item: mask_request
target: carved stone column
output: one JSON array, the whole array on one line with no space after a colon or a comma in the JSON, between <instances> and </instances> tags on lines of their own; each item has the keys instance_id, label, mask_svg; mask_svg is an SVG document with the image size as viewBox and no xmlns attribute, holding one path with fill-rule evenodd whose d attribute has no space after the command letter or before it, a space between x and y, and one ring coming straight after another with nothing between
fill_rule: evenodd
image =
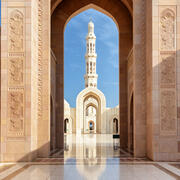
<instances>
[{"instance_id":1,"label":"carved stone column","mask_svg":"<svg viewBox=\"0 0 180 180\"><path fill-rule=\"evenodd\" d=\"M37 133L38 139L38 157L48 157L50 150L50 83L51 79L50 78L50 18L50 1L48 1L38 0L38 135Z\"/></svg>"},{"instance_id":2,"label":"carved stone column","mask_svg":"<svg viewBox=\"0 0 180 180\"><path fill-rule=\"evenodd\" d=\"M1 132L0 150L1 156L1 161L30 161L38 156L48 157L49 152L49 123L50 77L50 52L49 50L50 46L49 41L50 43L50 2L46 1L42 5L41 1L15 1L2 2L2 12L1 53Z\"/></svg>"},{"instance_id":3,"label":"carved stone column","mask_svg":"<svg viewBox=\"0 0 180 180\"><path fill-rule=\"evenodd\" d=\"M29 154L30 149L28 147L27 137L30 135L27 126L30 122L30 117L26 116L31 113L30 107L26 109L26 105L30 103L30 90L27 88L30 83L30 77L28 74L28 68L30 59L31 58L27 56L28 48L30 41L27 36L27 27L29 27L29 24L26 13L26 10L30 10L30 7L23 2L18 4L18 6L16 2L5 2L1 4L3 12L2 18L1 47L1 142L0 146L1 150L1 161L8 161L27 160L31 158Z\"/></svg>"}]
</instances>

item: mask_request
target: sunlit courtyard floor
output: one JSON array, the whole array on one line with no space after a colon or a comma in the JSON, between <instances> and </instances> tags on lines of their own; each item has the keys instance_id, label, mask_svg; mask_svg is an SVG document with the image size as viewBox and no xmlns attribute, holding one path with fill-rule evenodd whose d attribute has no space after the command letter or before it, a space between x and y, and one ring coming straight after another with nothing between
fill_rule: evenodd
<instances>
[{"instance_id":1,"label":"sunlit courtyard floor","mask_svg":"<svg viewBox=\"0 0 180 180\"><path fill-rule=\"evenodd\" d=\"M81 135L76 135L74 134L70 135L65 134L65 147L64 152L55 152L51 157L42 159L37 159L33 162L27 163L20 163L14 164L10 163L2 164L0 166L0 179L4 179L6 180L10 179L21 180L57 180L66 179L70 180L81 179L87 179L94 180L99 179L106 180L104 179L115 180L167 180L180 179L180 163L174 162L153 162L145 158L134 158L131 153L121 149L118 146L118 142L113 141L112 135L89 134Z\"/></svg>"}]
</instances>

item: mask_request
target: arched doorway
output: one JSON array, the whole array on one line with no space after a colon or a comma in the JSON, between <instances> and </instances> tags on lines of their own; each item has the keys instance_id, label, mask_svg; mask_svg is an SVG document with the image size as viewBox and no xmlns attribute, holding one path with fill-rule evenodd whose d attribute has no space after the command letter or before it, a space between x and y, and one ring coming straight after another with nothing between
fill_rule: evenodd
<instances>
[{"instance_id":1,"label":"arched doorway","mask_svg":"<svg viewBox=\"0 0 180 180\"><path fill-rule=\"evenodd\" d=\"M86 115L84 121L84 125L86 125L86 122L88 124L87 129L89 133L95 133L96 131L97 115L97 107L94 107L94 105L88 105L86 108ZM86 128L87 127L84 127L84 131Z\"/></svg>"},{"instance_id":2,"label":"arched doorway","mask_svg":"<svg viewBox=\"0 0 180 180\"><path fill-rule=\"evenodd\" d=\"M67 133L69 128L69 119L66 118L64 121L64 133Z\"/></svg>"},{"instance_id":3,"label":"arched doorway","mask_svg":"<svg viewBox=\"0 0 180 180\"><path fill-rule=\"evenodd\" d=\"M90 133L94 132L95 126L95 125L94 121L90 120L88 123L89 131Z\"/></svg>"},{"instance_id":4,"label":"arched doorway","mask_svg":"<svg viewBox=\"0 0 180 180\"><path fill-rule=\"evenodd\" d=\"M118 134L119 125L118 124L118 120L119 119L115 118L113 120L113 134Z\"/></svg>"},{"instance_id":5,"label":"arched doorway","mask_svg":"<svg viewBox=\"0 0 180 180\"><path fill-rule=\"evenodd\" d=\"M123 60L121 68L120 76L123 80L124 76L122 71L126 70L123 67L124 60L127 56L129 50L129 46L128 42L132 40L132 18L125 19L130 15L122 2L126 0L120 1L114 0L110 1L106 0L102 1L89 0L85 1L79 0L72 1L52 0L52 32L51 36L52 42L52 48L58 60L57 65L58 72L57 73L57 80L56 82L58 85L56 93L57 93L56 107L57 111L56 117L57 121L57 134L59 135L57 141L57 148L63 148L63 125L64 121L63 114L63 64L63 31L65 23L74 13L78 13L78 10L87 6L93 3L98 7L101 7L103 12L104 11L111 13L112 17L118 21L121 32L120 41L121 47L125 46L123 42L127 42L125 48L127 51L120 53L122 57L119 59ZM37 47L39 52L38 61L39 61L37 65L40 73L38 76L38 87L36 88L38 93L38 106L31 108L36 108L38 112L37 124L31 127L39 127L37 135L37 147L33 149L39 149L38 154L45 156L48 152L48 150L44 154L44 149L49 149L49 133L45 137L43 132L49 132L50 118L49 114L50 112L50 102L49 104L50 96L49 89L47 89L48 85L49 67L49 61L48 54L43 54L49 50L49 39L50 28L48 27L50 22L49 15L50 6L45 1L41 1L37 13L39 13L37 32L39 30ZM147 82L146 81L146 47L148 38L146 38L147 31L146 31L146 16L145 11L146 1L142 0L132 6L134 6L133 19L135 19L133 31L135 36L134 41L135 63L134 61L135 73L135 89L134 100L136 105L135 108L135 118L138 122L135 126L135 131L139 129L140 125L143 131L140 133L135 134L135 140L139 142L135 144L135 148L140 147L143 149L135 152L138 156L146 153L146 132L143 130L146 128L146 107L145 103ZM2 98L5 94L5 102L8 103L7 96L8 98L6 91L2 92ZM30 109L24 107L25 114L30 112L36 114ZM42 6L45 10L45 6L48 13L42 13ZM124 107L128 104L124 103L123 99L128 99L120 97L121 101L120 102L125 104ZM27 90L33 87L27 86L25 92L32 92ZM7 112L6 106L2 108L2 112ZM31 102L26 100L29 96L29 93L26 94L25 102ZM141 106L143 110L143 113L138 113L137 109L141 110ZM125 120L125 115L120 115L122 120ZM120 85L122 89L124 87L125 82ZM28 58L26 63L32 63ZM141 103L136 103L139 97ZM121 137L125 135L121 130ZM24 74L29 73L29 71L24 71ZM32 101L32 105L36 103L36 101ZM126 16L121 16L120 13L122 13ZM122 109L123 114L127 114ZM119 21L122 21L121 27ZM125 91L120 91L121 93L125 93ZM45 148L39 148L43 145ZM59 25L55 26L58 21ZM150 55L147 59L151 59ZM42 74L46 74L46 76L42 76ZM26 152L30 152L29 148ZM125 31L126 27L128 31ZM150 30L153 28L147 28ZM125 37L131 37L128 39ZM47 48L47 51L43 50ZM141 142L143 138L145 140ZM7 144L11 141L7 141ZM32 118L34 120L33 115Z\"/></svg>"},{"instance_id":6,"label":"arched doorway","mask_svg":"<svg viewBox=\"0 0 180 180\"><path fill-rule=\"evenodd\" d=\"M130 151L132 151L133 153L134 149L134 98L132 93L130 104Z\"/></svg>"},{"instance_id":7,"label":"arched doorway","mask_svg":"<svg viewBox=\"0 0 180 180\"><path fill-rule=\"evenodd\" d=\"M64 62L63 49L64 45L63 44L64 30L66 25L71 18L83 11L87 9L92 8L101 12L107 15L113 19L117 26L119 31L119 64L120 74L119 79L120 89L119 93L120 99L120 118L122 122L121 125L122 130L120 131L121 135L121 147L127 147L127 135L128 129L127 122L127 85L126 87L127 81L127 57L132 47L132 18L129 11L122 2L118 2L118 6L116 5L116 0L112 0L115 2L110 1L106 1L106 6L104 5L104 1L97 1L95 0L91 1L89 0L82 3L76 0L72 2L76 6L72 6L71 1L64 1L55 8L51 17L52 22L51 27L52 28L51 35L51 41L52 49L57 59L56 78L56 83L62 85L56 86L57 98L56 106L57 110L57 114L56 116L59 120L59 124L63 123L61 122L63 111L62 105L63 106L61 101L64 97L63 88L62 83L63 85L63 74L64 70L63 68ZM61 127L64 126L59 125L59 133L62 133ZM60 142L62 142L63 142L63 136L60 136L61 138ZM81 125L77 124L76 129ZM117 9L116 12L111 9ZM60 143L59 146L64 146ZM123 45L125 42L126 46Z\"/></svg>"}]
</instances>

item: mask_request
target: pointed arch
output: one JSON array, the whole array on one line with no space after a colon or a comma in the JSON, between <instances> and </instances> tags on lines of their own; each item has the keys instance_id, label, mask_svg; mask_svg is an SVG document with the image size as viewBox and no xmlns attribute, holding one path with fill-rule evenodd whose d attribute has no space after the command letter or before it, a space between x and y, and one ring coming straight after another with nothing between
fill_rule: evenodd
<instances>
[{"instance_id":1,"label":"pointed arch","mask_svg":"<svg viewBox=\"0 0 180 180\"><path fill-rule=\"evenodd\" d=\"M127 57L132 47L132 17L129 11L122 1L116 0L110 0L112 1L106 0L103 1L91 0L84 1L80 0L76 0L70 1L64 0L59 4L57 5L53 12L51 16L51 47L55 55L57 60L56 69L56 85L57 83L56 90L56 108L57 112L56 117L60 122L58 128L63 127L63 123L62 119L64 119L63 114L63 109L64 89L64 81L63 83L64 74L64 29L68 21L76 15L84 10L88 8L94 8L99 11L107 15L112 18L118 27L119 33L119 76L120 92L119 90L120 106L121 110L119 111L120 117L120 123L123 129L126 129L126 123L122 123L128 119L127 104ZM121 136L123 140L127 136L126 131L120 131ZM127 147L127 142L125 140L121 143L122 147ZM63 143L63 133L60 140ZM58 132L60 133L64 130L59 129ZM63 147L63 144L60 143L60 146Z\"/></svg>"}]
</instances>

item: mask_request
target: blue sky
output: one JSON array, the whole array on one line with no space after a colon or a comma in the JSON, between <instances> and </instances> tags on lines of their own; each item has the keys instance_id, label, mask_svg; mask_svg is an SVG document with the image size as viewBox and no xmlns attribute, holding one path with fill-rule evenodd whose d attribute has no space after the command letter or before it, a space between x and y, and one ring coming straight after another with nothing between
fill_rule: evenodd
<instances>
[{"instance_id":1,"label":"blue sky","mask_svg":"<svg viewBox=\"0 0 180 180\"><path fill-rule=\"evenodd\" d=\"M84 79L85 71L85 64L86 42L85 38L88 31L88 23L91 17L94 23L95 27L96 43L97 63L98 85L98 89L102 91L105 95L106 99L107 107L114 107L119 104L119 70L118 43L118 30L113 20L107 16L93 9L89 9L79 14L70 20L66 26L64 36L64 97L72 107L76 107L76 98L79 92L85 88L85 83Z\"/></svg>"}]
</instances>

